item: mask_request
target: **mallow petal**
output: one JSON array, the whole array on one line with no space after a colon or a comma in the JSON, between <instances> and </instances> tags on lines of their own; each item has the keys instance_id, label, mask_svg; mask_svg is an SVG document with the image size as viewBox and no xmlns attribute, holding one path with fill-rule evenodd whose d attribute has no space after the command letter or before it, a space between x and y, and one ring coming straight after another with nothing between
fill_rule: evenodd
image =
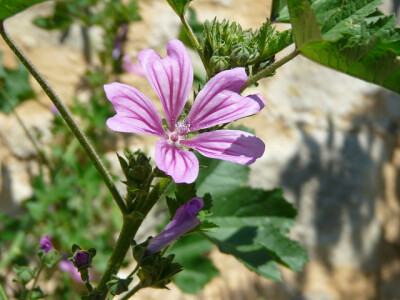
<instances>
[{"instance_id":1,"label":"mallow petal","mask_svg":"<svg viewBox=\"0 0 400 300\"><path fill-rule=\"evenodd\" d=\"M187 100L193 84L193 70L189 55L182 42L176 39L168 42L167 47L167 57L163 59L152 49L147 49L142 51L138 54L138 58L143 70L151 84L160 98L165 112L165 117L169 125L170 132L174 130L175 123L180 115Z\"/></svg>"},{"instance_id":2,"label":"mallow petal","mask_svg":"<svg viewBox=\"0 0 400 300\"><path fill-rule=\"evenodd\" d=\"M199 169L199 164L198 160L195 155L191 151L183 150L174 145L169 144L166 140L159 140L156 145L155 159L157 167L168 175L170 175L176 183L190 183L194 182L198 175Z\"/></svg>"},{"instance_id":3,"label":"mallow petal","mask_svg":"<svg viewBox=\"0 0 400 300\"><path fill-rule=\"evenodd\" d=\"M173 218L163 230L158 235L151 239L146 249L146 254L152 254L158 252L163 248L169 245L181 236L202 223L196 216L204 204L203 199L199 197L195 197L177 209Z\"/></svg>"},{"instance_id":4,"label":"mallow petal","mask_svg":"<svg viewBox=\"0 0 400 300\"><path fill-rule=\"evenodd\" d=\"M233 121L256 113L260 111L265 106L265 102L260 94L251 95L246 97L240 95L239 92L246 82L247 78L244 68L237 68L221 72L212 78L198 94L190 111L186 119L190 124L190 131L194 131Z\"/></svg>"},{"instance_id":5,"label":"mallow petal","mask_svg":"<svg viewBox=\"0 0 400 300\"><path fill-rule=\"evenodd\" d=\"M106 95L113 105L117 113L114 117L109 118L107 121L107 126L111 129L115 131L133 133L141 133L155 135L161 137L165 137L165 133L162 126L162 120L154 104L142 93L136 89L130 86L116 82L104 85Z\"/></svg>"},{"instance_id":6,"label":"mallow petal","mask_svg":"<svg viewBox=\"0 0 400 300\"><path fill-rule=\"evenodd\" d=\"M262 140L252 134L243 131L235 130L218 130L199 134L194 138L187 140L180 140L181 145L197 150L201 154L207 157L219 159L241 164L246 165L253 163L255 160L263 155L265 149L265 145Z\"/></svg>"}]
</instances>

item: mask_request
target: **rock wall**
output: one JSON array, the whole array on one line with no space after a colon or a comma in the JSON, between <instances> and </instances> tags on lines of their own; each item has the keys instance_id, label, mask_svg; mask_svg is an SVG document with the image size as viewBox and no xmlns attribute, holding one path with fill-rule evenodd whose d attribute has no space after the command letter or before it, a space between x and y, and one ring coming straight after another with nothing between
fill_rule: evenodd
<instances>
[{"instance_id":1,"label":"rock wall","mask_svg":"<svg viewBox=\"0 0 400 300\"><path fill-rule=\"evenodd\" d=\"M284 269L284 283L275 283L257 276L230 257L215 252L211 255L223 276L213 279L199 296L182 295L174 286L171 291L142 291L137 295L139 299L238 299L305 299L309 300L342 299L400 299L400 146L400 97L376 86L320 66L300 56L281 68L273 78L263 80L257 90L266 98L267 106L260 114L240 122L256 128L256 134L266 142L266 154L252 166L250 184L255 187L271 188L283 185L287 199L295 204L299 211L297 222L291 234L309 250L310 262L299 274ZM70 100L85 68L81 50L82 44L75 33L63 45L59 43L59 33L40 30L31 24L33 17L51 11L52 3L46 3L35 7L7 21L10 33L50 82L63 99ZM33 154L33 150L13 117L0 114L0 208L11 214L18 209L18 203L30 196L32 192L29 181L37 166ZM128 48L133 57L143 48L153 48L164 54L166 41L177 36L179 21L164 1L160 0L140 1L143 22L131 24ZM200 19L225 18L241 23L244 28L260 26L269 14L269 1L235 0L199 0L192 3ZM27 102L17 110L33 134L41 133L41 143L45 144L50 139L49 126L52 116L49 110L50 103L37 84L33 83L39 99ZM157 99L145 79L124 75L122 81L145 89L152 98ZM150 149L154 148L154 139L131 138L133 144ZM3 60L8 65L15 64L12 55L3 42L0 42L0 50L5 53ZM90 33L92 42L97 46L102 33L94 28ZM399 5L398 1L385 1L385 9L389 10Z\"/></svg>"}]
</instances>

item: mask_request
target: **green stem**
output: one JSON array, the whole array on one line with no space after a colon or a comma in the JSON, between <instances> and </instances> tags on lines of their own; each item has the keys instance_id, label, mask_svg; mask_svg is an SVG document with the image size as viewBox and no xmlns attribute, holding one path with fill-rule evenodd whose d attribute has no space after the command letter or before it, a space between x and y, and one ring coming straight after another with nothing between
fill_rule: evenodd
<instances>
[{"instance_id":1,"label":"green stem","mask_svg":"<svg viewBox=\"0 0 400 300\"><path fill-rule=\"evenodd\" d=\"M32 293L35 287L41 272L43 270L44 266L45 265L41 264L36 275L32 286L29 292L28 297L27 299L30 300L32 296Z\"/></svg>"},{"instance_id":2,"label":"green stem","mask_svg":"<svg viewBox=\"0 0 400 300\"><path fill-rule=\"evenodd\" d=\"M300 52L296 50L291 53L278 61L267 67L258 73L248 79L248 80L244 86L241 91L242 92L247 88L255 83L261 79L266 77L271 74L277 69L297 56Z\"/></svg>"},{"instance_id":3,"label":"green stem","mask_svg":"<svg viewBox=\"0 0 400 300\"><path fill-rule=\"evenodd\" d=\"M42 163L47 166L47 167L51 174L52 172L52 168L44 153L40 148L36 142L36 141L26 126L23 121L18 114L14 108L12 111L12 112L15 117L22 128L24 132L30 141L37 152Z\"/></svg>"},{"instance_id":4,"label":"green stem","mask_svg":"<svg viewBox=\"0 0 400 300\"><path fill-rule=\"evenodd\" d=\"M9 36L4 25L4 21L0 21L0 33L3 38L10 48L16 55L40 85L54 104L69 127L81 145L102 178L117 204L124 215L128 212L122 197L115 186L111 177L102 162L100 158L82 131L78 126L68 109L43 77L25 55L22 51Z\"/></svg>"},{"instance_id":5,"label":"green stem","mask_svg":"<svg viewBox=\"0 0 400 300\"><path fill-rule=\"evenodd\" d=\"M0 282L0 299L4 300L8 300L8 298Z\"/></svg>"},{"instance_id":6,"label":"green stem","mask_svg":"<svg viewBox=\"0 0 400 300\"><path fill-rule=\"evenodd\" d=\"M136 285L133 289L128 292L122 297L121 296L120 300L126 300L130 298L132 296L138 291L142 288L143 288L140 283Z\"/></svg>"},{"instance_id":7,"label":"green stem","mask_svg":"<svg viewBox=\"0 0 400 300\"><path fill-rule=\"evenodd\" d=\"M105 299L108 292L106 284L111 278L112 275L117 273L129 249L131 240L135 235L138 229L151 209L164 193L171 181L170 177L166 178L162 178L151 191L146 198L136 210L130 214L123 217L123 226L117 241L113 252L107 264L106 268L97 286L96 291L103 293L100 299Z\"/></svg>"},{"instance_id":8,"label":"green stem","mask_svg":"<svg viewBox=\"0 0 400 300\"><path fill-rule=\"evenodd\" d=\"M192 43L194 47L198 53L202 61L204 67L208 76L210 75L207 66L206 62L200 49L200 45L192 29L188 23L187 22L183 15L181 16L179 16L182 24L184 27L188 35L188 36Z\"/></svg>"}]
</instances>

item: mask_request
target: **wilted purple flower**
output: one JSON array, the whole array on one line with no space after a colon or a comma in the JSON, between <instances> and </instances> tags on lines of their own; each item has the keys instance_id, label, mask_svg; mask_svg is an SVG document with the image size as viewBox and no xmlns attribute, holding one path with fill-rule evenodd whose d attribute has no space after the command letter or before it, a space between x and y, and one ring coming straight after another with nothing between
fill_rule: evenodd
<instances>
[{"instance_id":1,"label":"wilted purple flower","mask_svg":"<svg viewBox=\"0 0 400 300\"><path fill-rule=\"evenodd\" d=\"M115 60L119 59L120 56L122 52L123 43L126 39L127 37L128 27L126 23L122 24L117 33L114 43L114 47L112 52L112 56Z\"/></svg>"},{"instance_id":2,"label":"wilted purple flower","mask_svg":"<svg viewBox=\"0 0 400 300\"><path fill-rule=\"evenodd\" d=\"M74 257L73 258L77 266L80 267L88 264L89 262L89 254L87 252L83 251L77 251L74 255Z\"/></svg>"},{"instance_id":3,"label":"wilted purple flower","mask_svg":"<svg viewBox=\"0 0 400 300\"><path fill-rule=\"evenodd\" d=\"M59 267L61 270L69 273L74 281L81 283L84 283L84 281L82 281L81 276L78 270L71 261L69 261L65 259L66 260L61 260L59 263Z\"/></svg>"},{"instance_id":4,"label":"wilted purple flower","mask_svg":"<svg viewBox=\"0 0 400 300\"><path fill-rule=\"evenodd\" d=\"M122 59L122 66L123 70L130 73L134 75L137 75L142 77L146 77L146 76L142 68L139 63L135 62L132 61L131 57L127 54L125 54Z\"/></svg>"},{"instance_id":5,"label":"wilted purple flower","mask_svg":"<svg viewBox=\"0 0 400 300\"><path fill-rule=\"evenodd\" d=\"M53 249L53 245L52 245L50 236L47 235L40 239L40 248L44 253L48 253L49 252Z\"/></svg>"},{"instance_id":6,"label":"wilted purple flower","mask_svg":"<svg viewBox=\"0 0 400 300\"><path fill-rule=\"evenodd\" d=\"M179 119L190 93L193 81L193 70L189 56L182 42L178 40L171 40L167 46L167 57L163 59L152 49L143 50L138 54L139 61L148 79L160 98L168 125L164 131L161 118L154 104L141 92L130 86L115 82L104 86L107 97L112 103L117 113L114 117L108 119L107 124L110 129L121 132L140 133L155 135L162 139L157 142L155 157L157 167L173 178L176 183L192 183L198 177L199 163L194 153L184 149L190 148L196 150L205 156L247 165L252 163L264 153L265 145L260 139L249 133L237 130L219 130L202 133L191 139L187 139L187 134L217 125L227 123L259 112L266 105L261 95L257 94L244 97L238 93L247 81L247 76L244 68L236 68L221 72L211 79L198 94L189 114L183 120Z\"/></svg>"},{"instance_id":7,"label":"wilted purple flower","mask_svg":"<svg viewBox=\"0 0 400 300\"><path fill-rule=\"evenodd\" d=\"M56 106L53 104L51 104L51 111L56 114L59 115L60 115L60 113Z\"/></svg>"},{"instance_id":8,"label":"wilted purple flower","mask_svg":"<svg viewBox=\"0 0 400 300\"><path fill-rule=\"evenodd\" d=\"M202 223L196 216L204 204L203 199L199 197L195 197L185 204L181 206L177 209L173 218L168 224L158 235L151 239L146 249L146 254L152 254L158 252L163 248L169 245L181 236Z\"/></svg>"}]
</instances>

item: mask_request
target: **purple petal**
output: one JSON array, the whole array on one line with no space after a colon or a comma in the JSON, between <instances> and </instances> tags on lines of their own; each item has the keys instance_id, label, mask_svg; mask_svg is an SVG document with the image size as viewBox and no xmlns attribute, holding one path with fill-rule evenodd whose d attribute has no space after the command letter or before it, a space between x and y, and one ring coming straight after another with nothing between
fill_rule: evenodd
<instances>
[{"instance_id":1,"label":"purple petal","mask_svg":"<svg viewBox=\"0 0 400 300\"><path fill-rule=\"evenodd\" d=\"M174 145L170 145L166 140L159 140L156 145L155 159L157 167L168 175L170 175L176 183L191 183L195 181L198 175L199 169L199 164L198 160L194 154L189 151L183 150Z\"/></svg>"},{"instance_id":2,"label":"purple petal","mask_svg":"<svg viewBox=\"0 0 400 300\"><path fill-rule=\"evenodd\" d=\"M160 98L165 112L165 117L169 125L169 130L173 131L176 122L181 113L191 91L193 80L193 71L189 55L182 42L176 39L168 42L167 47L167 57L163 59L152 49L147 49L140 52L138 56L139 61L148 79Z\"/></svg>"},{"instance_id":3,"label":"purple petal","mask_svg":"<svg viewBox=\"0 0 400 300\"><path fill-rule=\"evenodd\" d=\"M52 245L50 236L47 235L40 239L39 245L40 243L40 248L44 253L48 253L49 252L53 249L53 245Z\"/></svg>"},{"instance_id":4,"label":"purple petal","mask_svg":"<svg viewBox=\"0 0 400 300\"><path fill-rule=\"evenodd\" d=\"M82 281L81 276L78 270L71 261L65 260L61 260L63 261L60 261L58 266L62 271L67 272L70 274L73 280L80 283L84 283L84 281Z\"/></svg>"},{"instance_id":5,"label":"purple petal","mask_svg":"<svg viewBox=\"0 0 400 300\"><path fill-rule=\"evenodd\" d=\"M146 77L142 68L139 63L135 62L132 61L130 56L126 54L125 54L122 59L122 66L123 70L130 73L134 75L137 75L142 77Z\"/></svg>"},{"instance_id":6,"label":"purple petal","mask_svg":"<svg viewBox=\"0 0 400 300\"><path fill-rule=\"evenodd\" d=\"M160 137L164 137L165 133L162 126L162 120L154 104L142 93L136 89L130 86L116 82L104 85L105 92L107 97L112 103L117 113L115 116L107 120L107 125L111 130L122 132L152 134Z\"/></svg>"},{"instance_id":7,"label":"purple petal","mask_svg":"<svg viewBox=\"0 0 400 300\"><path fill-rule=\"evenodd\" d=\"M170 244L183 235L197 226L201 224L201 222L196 216L204 204L203 199L199 197L195 197L185 204L179 207L175 213L174 217L162 231L160 234L151 239L146 249L147 254L152 254L158 252L163 248Z\"/></svg>"},{"instance_id":8,"label":"purple petal","mask_svg":"<svg viewBox=\"0 0 400 300\"><path fill-rule=\"evenodd\" d=\"M247 165L253 163L255 160L263 155L265 149L265 145L262 140L252 134L243 131L235 130L218 130L215 131L203 133L189 140L181 140L180 142L182 145L196 150L203 155L207 157L230 161L236 163Z\"/></svg>"},{"instance_id":9,"label":"purple petal","mask_svg":"<svg viewBox=\"0 0 400 300\"><path fill-rule=\"evenodd\" d=\"M212 78L199 93L186 119L190 124L190 131L196 131L200 129L212 127L212 126L229 122L257 113L266 105L261 95L257 94L244 97L239 94L240 89L243 87L247 80L247 76L245 72L244 68L234 68L234 69L221 72Z\"/></svg>"},{"instance_id":10,"label":"purple petal","mask_svg":"<svg viewBox=\"0 0 400 300\"><path fill-rule=\"evenodd\" d=\"M90 257L88 253L84 251L78 251L74 254L73 258L77 266L80 267L88 264L89 263L89 259Z\"/></svg>"}]
</instances>

